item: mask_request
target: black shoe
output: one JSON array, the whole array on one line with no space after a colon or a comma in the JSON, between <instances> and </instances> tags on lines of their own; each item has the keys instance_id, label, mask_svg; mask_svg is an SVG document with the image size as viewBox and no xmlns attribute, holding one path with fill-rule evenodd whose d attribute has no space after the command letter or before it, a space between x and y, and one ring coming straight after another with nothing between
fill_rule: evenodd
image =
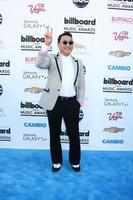
<instances>
[{"instance_id":1,"label":"black shoe","mask_svg":"<svg viewBox=\"0 0 133 200\"><path fill-rule=\"evenodd\" d=\"M56 166L56 164L53 164L52 169L53 172L58 172L61 168L61 164L58 165L60 166Z\"/></svg>"},{"instance_id":2,"label":"black shoe","mask_svg":"<svg viewBox=\"0 0 133 200\"><path fill-rule=\"evenodd\" d=\"M78 166L72 165L72 169L76 172L80 172L80 165Z\"/></svg>"}]
</instances>

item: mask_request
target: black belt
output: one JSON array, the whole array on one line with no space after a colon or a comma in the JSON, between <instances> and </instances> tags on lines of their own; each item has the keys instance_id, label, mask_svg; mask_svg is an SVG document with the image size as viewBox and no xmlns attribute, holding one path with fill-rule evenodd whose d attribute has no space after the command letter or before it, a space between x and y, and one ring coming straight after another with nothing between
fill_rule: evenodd
<instances>
[{"instance_id":1,"label":"black belt","mask_svg":"<svg viewBox=\"0 0 133 200\"><path fill-rule=\"evenodd\" d=\"M71 100L75 100L76 98L76 96L70 97L58 96L58 100L67 101Z\"/></svg>"}]
</instances>

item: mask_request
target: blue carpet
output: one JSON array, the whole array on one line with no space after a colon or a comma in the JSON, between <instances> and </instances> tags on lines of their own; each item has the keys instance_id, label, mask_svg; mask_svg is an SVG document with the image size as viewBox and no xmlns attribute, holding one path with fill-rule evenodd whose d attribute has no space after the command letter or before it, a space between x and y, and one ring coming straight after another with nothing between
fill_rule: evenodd
<instances>
[{"instance_id":1,"label":"blue carpet","mask_svg":"<svg viewBox=\"0 0 133 200\"><path fill-rule=\"evenodd\" d=\"M53 173L51 170L51 163L50 158L49 151L45 150L26 150L4 149L0 149L0 200L133 200L133 152L101 151L82 151L81 168L81 172L79 173L72 171L71 167L68 161L68 151L63 151L64 162L61 170L57 173Z\"/></svg>"}]
</instances>

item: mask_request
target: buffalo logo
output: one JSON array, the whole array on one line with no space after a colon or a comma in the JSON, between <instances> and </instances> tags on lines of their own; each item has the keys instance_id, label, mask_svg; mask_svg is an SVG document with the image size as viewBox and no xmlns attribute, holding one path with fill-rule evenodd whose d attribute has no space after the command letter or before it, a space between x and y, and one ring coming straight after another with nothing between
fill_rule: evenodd
<instances>
[{"instance_id":1,"label":"buffalo logo","mask_svg":"<svg viewBox=\"0 0 133 200\"><path fill-rule=\"evenodd\" d=\"M115 50L117 51L113 51L109 52L109 56L110 55L118 57L130 56L131 54L131 52L125 52L121 50Z\"/></svg>"},{"instance_id":2,"label":"buffalo logo","mask_svg":"<svg viewBox=\"0 0 133 200\"><path fill-rule=\"evenodd\" d=\"M104 130L103 131L111 133L123 132L124 130L124 128L111 127L109 128L104 128Z\"/></svg>"},{"instance_id":3,"label":"buffalo logo","mask_svg":"<svg viewBox=\"0 0 133 200\"><path fill-rule=\"evenodd\" d=\"M79 8L83 8L87 6L89 2L89 0L73 0L73 3Z\"/></svg>"}]
</instances>

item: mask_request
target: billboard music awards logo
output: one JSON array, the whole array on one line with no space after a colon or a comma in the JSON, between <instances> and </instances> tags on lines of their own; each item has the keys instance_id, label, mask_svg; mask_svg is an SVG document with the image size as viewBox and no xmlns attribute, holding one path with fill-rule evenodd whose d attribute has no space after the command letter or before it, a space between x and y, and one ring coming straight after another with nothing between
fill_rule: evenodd
<instances>
[{"instance_id":1,"label":"billboard music awards logo","mask_svg":"<svg viewBox=\"0 0 133 200\"><path fill-rule=\"evenodd\" d=\"M20 104L20 109L21 107L20 114L22 116L27 116L42 117L47 117L47 112L40 106L39 106L37 102L30 102L22 101Z\"/></svg>"},{"instance_id":2,"label":"billboard music awards logo","mask_svg":"<svg viewBox=\"0 0 133 200\"><path fill-rule=\"evenodd\" d=\"M11 128L0 128L0 141L11 141L11 135L10 137L11 133Z\"/></svg>"},{"instance_id":3,"label":"billboard music awards logo","mask_svg":"<svg viewBox=\"0 0 133 200\"><path fill-rule=\"evenodd\" d=\"M43 42L44 44L44 37L41 37L29 35L21 35L21 50L24 51L39 51L42 45Z\"/></svg>"},{"instance_id":4,"label":"billboard music awards logo","mask_svg":"<svg viewBox=\"0 0 133 200\"><path fill-rule=\"evenodd\" d=\"M94 18L89 19L81 17L64 17L64 31L70 31L72 33L80 33L95 34L96 19Z\"/></svg>"},{"instance_id":5,"label":"billboard music awards logo","mask_svg":"<svg viewBox=\"0 0 133 200\"><path fill-rule=\"evenodd\" d=\"M89 130L81 131L81 129L79 133L80 139L80 143L83 144L89 144L89 134L90 134ZM66 130L62 130L61 133L61 137L60 135L61 139L61 143L63 143L68 144L69 142L69 138Z\"/></svg>"},{"instance_id":6,"label":"billboard music awards logo","mask_svg":"<svg viewBox=\"0 0 133 200\"><path fill-rule=\"evenodd\" d=\"M35 36L29 35L21 35L21 50L24 51L39 51L41 47L45 40L44 37ZM49 51L51 51L52 47L50 46L48 50Z\"/></svg>"},{"instance_id":7,"label":"billboard music awards logo","mask_svg":"<svg viewBox=\"0 0 133 200\"><path fill-rule=\"evenodd\" d=\"M10 75L10 60L6 60L4 61L0 61L0 75Z\"/></svg>"},{"instance_id":8,"label":"billboard music awards logo","mask_svg":"<svg viewBox=\"0 0 133 200\"><path fill-rule=\"evenodd\" d=\"M108 0L107 8L110 9L125 10L133 11L133 0Z\"/></svg>"},{"instance_id":9,"label":"billboard music awards logo","mask_svg":"<svg viewBox=\"0 0 133 200\"><path fill-rule=\"evenodd\" d=\"M107 78L107 77L103 79L103 92L107 92L122 93L132 93L133 89L133 79L131 78L122 78L124 79L120 78L122 79L118 78L120 79L112 78Z\"/></svg>"}]
</instances>

